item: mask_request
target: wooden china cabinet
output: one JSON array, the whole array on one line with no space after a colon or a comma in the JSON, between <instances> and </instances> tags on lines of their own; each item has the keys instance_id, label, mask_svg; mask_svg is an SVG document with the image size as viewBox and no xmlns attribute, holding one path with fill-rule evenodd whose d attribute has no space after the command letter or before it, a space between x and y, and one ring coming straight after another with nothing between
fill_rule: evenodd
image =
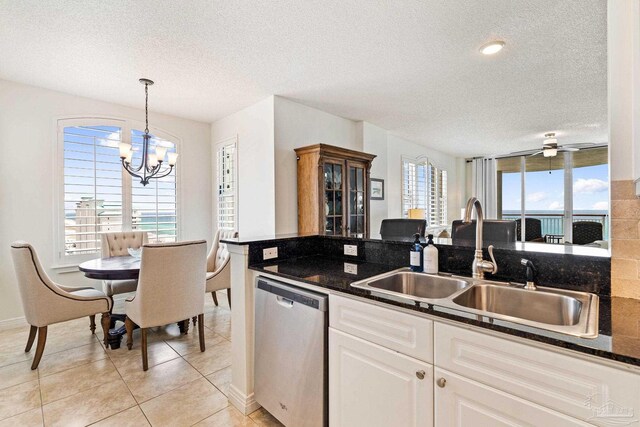
<instances>
[{"instance_id":1,"label":"wooden china cabinet","mask_svg":"<svg viewBox=\"0 0 640 427\"><path fill-rule=\"evenodd\" d=\"M345 236L367 238L369 234L369 178L371 163L376 156L370 154L324 144L317 144L295 149L297 156L298 232L302 234L312 234Z\"/></svg>"}]
</instances>

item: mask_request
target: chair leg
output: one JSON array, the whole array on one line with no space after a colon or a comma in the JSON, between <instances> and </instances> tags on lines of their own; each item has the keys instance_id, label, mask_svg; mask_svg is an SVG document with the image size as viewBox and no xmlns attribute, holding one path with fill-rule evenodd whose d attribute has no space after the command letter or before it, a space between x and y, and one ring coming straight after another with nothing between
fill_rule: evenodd
<instances>
[{"instance_id":1,"label":"chair leg","mask_svg":"<svg viewBox=\"0 0 640 427\"><path fill-rule=\"evenodd\" d=\"M196 325L198 317L197 319L197 316L193 316L192 318L192 322L194 326Z\"/></svg>"},{"instance_id":2,"label":"chair leg","mask_svg":"<svg viewBox=\"0 0 640 427\"><path fill-rule=\"evenodd\" d=\"M47 333L47 326L38 328L38 339L36 351L31 367L31 371L37 369L43 354L46 341Z\"/></svg>"},{"instance_id":3,"label":"chair leg","mask_svg":"<svg viewBox=\"0 0 640 427\"><path fill-rule=\"evenodd\" d=\"M141 328L141 348L142 356L143 370L146 371L148 370L147 343L147 328Z\"/></svg>"},{"instance_id":4,"label":"chair leg","mask_svg":"<svg viewBox=\"0 0 640 427\"><path fill-rule=\"evenodd\" d=\"M30 330L28 340L25 348L25 352L29 352L31 349L35 339L37 332L38 328L34 326L30 326Z\"/></svg>"},{"instance_id":5,"label":"chair leg","mask_svg":"<svg viewBox=\"0 0 640 427\"><path fill-rule=\"evenodd\" d=\"M108 350L109 346L109 334L111 322L110 313L108 312L104 312L106 313L102 313L101 319L101 323L103 331L103 343Z\"/></svg>"},{"instance_id":6,"label":"chair leg","mask_svg":"<svg viewBox=\"0 0 640 427\"><path fill-rule=\"evenodd\" d=\"M127 346L128 350L132 350L133 340L132 334L133 335L134 324L131 320L130 318L126 317L125 320L125 327L127 334Z\"/></svg>"},{"instance_id":7,"label":"chair leg","mask_svg":"<svg viewBox=\"0 0 640 427\"><path fill-rule=\"evenodd\" d=\"M231 288L228 288L227 291L227 296L230 310L231 308Z\"/></svg>"},{"instance_id":8,"label":"chair leg","mask_svg":"<svg viewBox=\"0 0 640 427\"><path fill-rule=\"evenodd\" d=\"M205 347L204 328L204 314L200 314L196 317L198 317L198 329L199 337L200 351L203 352L205 351Z\"/></svg>"},{"instance_id":9,"label":"chair leg","mask_svg":"<svg viewBox=\"0 0 640 427\"><path fill-rule=\"evenodd\" d=\"M92 334L95 334L96 325L95 322L95 315L91 315L89 316L90 322L90 329Z\"/></svg>"},{"instance_id":10,"label":"chair leg","mask_svg":"<svg viewBox=\"0 0 640 427\"><path fill-rule=\"evenodd\" d=\"M218 302L216 294L216 292L215 291L211 292L211 293L214 303L215 306L218 306Z\"/></svg>"}]
</instances>

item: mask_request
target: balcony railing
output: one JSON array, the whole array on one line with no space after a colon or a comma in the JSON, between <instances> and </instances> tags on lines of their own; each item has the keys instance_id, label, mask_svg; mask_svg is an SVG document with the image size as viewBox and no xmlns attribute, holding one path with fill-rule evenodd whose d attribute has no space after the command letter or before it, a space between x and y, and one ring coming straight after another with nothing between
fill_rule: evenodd
<instances>
[{"instance_id":1,"label":"balcony railing","mask_svg":"<svg viewBox=\"0 0 640 427\"><path fill-rule=\"evenodd\" d=\"M542 232L543 236L548 234L559 235L564 235L564 222L565 218L564 214L557 214L530 212L525 212L525 218L535 218L541 220ZM595 214L575 213L573 216L573 222L582 221L597 222L603 224L603 239L607 241L609 232L609 223L607 214ZM501 219L510 220L515 220L520 218L520 214L503 214Z\"/></svg>"}]
</instances>

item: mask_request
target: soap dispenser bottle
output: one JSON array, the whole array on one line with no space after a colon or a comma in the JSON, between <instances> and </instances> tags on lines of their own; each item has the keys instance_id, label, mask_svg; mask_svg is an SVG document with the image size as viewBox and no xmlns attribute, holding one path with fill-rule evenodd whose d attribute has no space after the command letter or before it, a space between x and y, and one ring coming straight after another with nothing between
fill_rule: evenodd
<instances>
[{"instance_id":1,"label":"soap dispenser bottle","mask_svg":"<svg viewBox=\"0 0 640 427\"><path fill-rule=\"evenodd\" d=\"M415 272L422 272L423 270L422 261L423 263L423 249L420 243L420 235L416 233L414 236L414 242L411 248L410 255L410 269Z\"/></svg>"},{"instance_id":2,"label":"soap dispenser bottle","mask_svg":"<svg viewBox=\"0 0 640 427\"><path fill-rule=\"evenodd\" d=\"M438 250L435 245L433 241L433 235L429 233L427 244L423 251L423 269L425 273L432 274L437 274L439 270L438 259Z\"/></svg>"}]
</instances>

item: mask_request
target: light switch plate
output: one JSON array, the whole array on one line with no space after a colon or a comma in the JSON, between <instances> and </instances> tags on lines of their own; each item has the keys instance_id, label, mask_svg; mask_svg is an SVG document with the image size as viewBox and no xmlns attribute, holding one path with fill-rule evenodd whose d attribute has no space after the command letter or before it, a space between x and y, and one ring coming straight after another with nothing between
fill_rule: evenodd
<instances>
[{"instance_id":1,"label":"light switch plate","mask_svg":"<svg viewBox=\"0 0 640 427\"><path fill-rule=\"evenodd\" d=\"M357 264L354 264L345 262L344 265L344 271L345 273L357 275L358 273L358 268Z\"/></svg>"},{"instance_id":2,"label":"light switch plate","mask_svg":"<svg viewBox=\"0 0 640 427\"><path fill-rule=\"evenodd\" d=\"M357 256L357 245L344 245L344 255Z\"/></svg>"},{"instance_id":3,"label":"light switch plate","mask_svg":"<svg viewBox=\"0 0 640 427\"><path fill-rule=\"evenodd\" d=\"M278 256L278 249L277 247L273 247L271 248L267 248L263 249L263 260L267 260L275 258L279 257Z\"/></svg>"}]
</instances>

